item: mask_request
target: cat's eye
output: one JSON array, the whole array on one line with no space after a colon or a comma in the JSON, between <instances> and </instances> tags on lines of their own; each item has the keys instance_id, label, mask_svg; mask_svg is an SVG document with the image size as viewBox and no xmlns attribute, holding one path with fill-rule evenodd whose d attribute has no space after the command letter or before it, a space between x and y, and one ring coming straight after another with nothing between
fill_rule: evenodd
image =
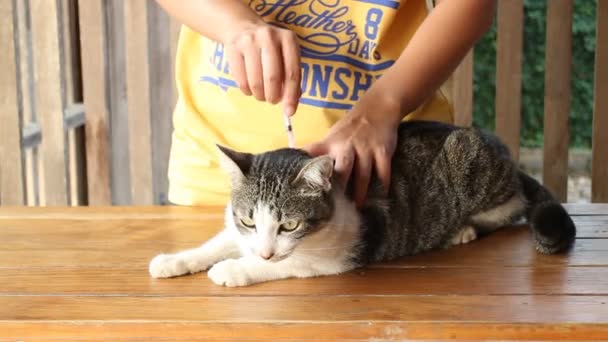
<instances>
[{"instance_id":1,"label":"cat's eye","mask_svg":"<svg viewBox=\"0 0 608 342\"><path fill-rule=\"evenodd\" d=\"M239 219L242 225L248 228L255 228L255 224L254 220L248 217L243 217Z\"/></svg>"},{"instance_id":2,"label":"cat's eye","mask_svg":"<svg viewBox=\"0 0 608 342\"><path fill-rule=\"evenodd\" d=\"M296 220L287 220L281 225L281 229L285 231L292 231L298 228L300 224L300 222Z\"/></svg>"}]
</instances>

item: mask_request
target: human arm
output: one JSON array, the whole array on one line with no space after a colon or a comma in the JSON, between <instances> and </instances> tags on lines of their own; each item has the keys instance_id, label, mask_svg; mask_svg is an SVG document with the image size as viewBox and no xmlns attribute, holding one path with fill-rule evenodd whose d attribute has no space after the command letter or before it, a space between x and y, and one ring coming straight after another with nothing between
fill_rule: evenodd
<instances>
[{"instance_id":1,"label":"human arm","mask_svg":"<svg viewBox=\"0 0 608 342\"><path fill-rule=\"evenodd\" d=\"M250 8L240 0L156 0L164 10L179 21L205 37L224 44L228 55L230 72L244 94L253 96L260 101L265 101L275 104L283 101L284 110L289 116L295 113L300 95L300 83L301 77L299 47L295 34L291 31L267 24Z\"/></svg>"},{"instance_id":2,"label":"human arm","mask_svg":"<svg viewBox=\"0 0 608 342\"><path fill-rule=\"evenodd\" d=\"M370 88L346 116L336 124L323 140L305 148L314 156L329 153L336 161L336 171L345 183L350 177L352 173L355 178L355 200L360 207L364 202L373 166L387 191L390 183L391 159L395 149L398 126L403 117L418 107L445 82L473 45L491 26L495 12L496 0L442 0L423 22L397 60Z\"/></svg>"}]
</instances>

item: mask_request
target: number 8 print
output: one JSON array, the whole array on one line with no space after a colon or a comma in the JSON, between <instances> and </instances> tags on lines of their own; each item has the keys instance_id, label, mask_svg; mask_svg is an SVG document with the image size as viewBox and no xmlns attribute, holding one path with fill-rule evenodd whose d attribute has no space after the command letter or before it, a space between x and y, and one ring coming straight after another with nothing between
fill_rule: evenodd
<instances>
[{"instance_id":1,"label":"number 8 print","mask_svg":"<svg viewBox=\"0 0 608 342\"><path fill-rule=\"evenodd\" d=\"M379 9L373 8L368 11L366 19L365 34L368 39L376 39L377 35L378 35L379 25L383 16L383 12Z\"/></svg>"}]
</instances>

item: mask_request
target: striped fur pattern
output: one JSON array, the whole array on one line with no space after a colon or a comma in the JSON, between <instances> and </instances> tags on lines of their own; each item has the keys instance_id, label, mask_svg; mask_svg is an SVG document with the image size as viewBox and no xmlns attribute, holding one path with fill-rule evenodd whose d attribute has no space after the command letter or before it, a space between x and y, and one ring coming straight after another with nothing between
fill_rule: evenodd
<instances>
[{"instance_id":1,"label":"striped fur pattern","mask_svg":"<svg viewBox=\"0 0 608 342\"><path fill-rule=\"evenodd\" d=\"M220 147L223 166L232 179L232 197L226 208L225 230L198 248L174 254L162 254L153 259L150 265L150 273L155 277L170 277L209 269L208 277L218 285L239 286L292 277L310 277L340 273L375 262L385 261L469 242L484 234L515 223L525 216L530 224L537 251L544 253L555 253L567 250L573 243L576 229L567 212L542 185L523 173L512 160L507 149L495 136L473 128L460 128L446 124L419 121L402 124L392 164L392 178L388 196L382 197L379 181L373 176L367 201L363 208L357 209L348 196L349 190L340 187L333 173L333 161L327 156L312 158L302 151L295 149L282 149L255 155L233 151Z\"/></svg>"}]
</instances>

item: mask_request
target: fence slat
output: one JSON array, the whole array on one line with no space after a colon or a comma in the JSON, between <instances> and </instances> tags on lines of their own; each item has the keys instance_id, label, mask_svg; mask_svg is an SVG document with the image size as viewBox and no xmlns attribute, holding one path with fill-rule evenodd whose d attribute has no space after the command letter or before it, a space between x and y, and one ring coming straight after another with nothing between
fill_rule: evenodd
<instances>
[{"instance_id":1,"label":"fence slat","mask_svg":"<svg viewBox=\"0 0 608 342\"><path fill-rule=\"evenodd\" d=\"M559 201L565 202L567 198L568 164L569 130L569 120L571 92L571 68L572 57L571 50L572 32L573 0L552 0L547 2L546 65L544 102L545 106L544 117L544 143L543 182Z\"/></svg>"},{"instance_id":2,"label":"fence slat","mask_svg":"<svg viewBox=\"0 0 608 342\"><path fill-rule=\"evenodd\" d=\"M69 106L77 102L82 102L82 92L78 37L77 22L77 12L76 0L60 0L63 13L62 34L63 40L65 64L67 66L64 70L66 102ZM81 127L73 129L68 129L67 138L69 168L69 197L71 205L81 205L86 203L86 159L84 135L84 129Z\"/></svg>"},{"instance_id":3,"label":"fence slat","mask_svg":"<svg viewBox=\"0 0 608 342\"><path fill-rule=\"evenodd\" d=\"M171 59L171 84L173 104L177 103L178 94L176 84L175 65L177 50L181 28L181 24L176 18L170 18L170 37Z\"/></svg>"},{"instance_id":4,"label":"fence slat","mask_svg":"<svg viewBox=\"0 0 608 342\"><path fill-rule=\"evenodd\" d=\"M151 139L151 126L150 121L151 117L150 94L150 60L149 53L148 24L149 4L147 0L131 0L124 2L125 37L126 47L127 75L127 90L129 125L129 143L130 159L131 193L132 203L136 205L153 204Z\"/></svg>"},{"instance_id":5,"label":"fence slat","mask_svg":"<svg viewBox=\"0 0 608 342\"><path fill-rule=\"evenodd\" d=\"M60 39L61 14L58 1L36 0L31 0L31 16L34 65L36 106L44 137L41 143L41 152L43 168L46 205L68 205L67 167L66 162L66 136L64 130L63 110L65 106L63 83L63 71L64 63L61 52L62 46Z\"/></svg>"},{"instance_id":6,"label":"fence slat","mask_svg":"<svg viewBox=\"0 0 608 342\"><path fill-rule=\"evenodd\" d=\"M5 18L5 22L0 26L0 41L4 45L0 49L0 59L4 69L0 74L0 204L5 205L24 205L24 198L23 155L21 149L21 128L18 96L17 92L19 88L17 76L18 69L16 49L14 37L15 31L14 22L15 24L13 1L0 1L0 17Z\"/></svg>"},{"instance_id":7,"label":"fence slat","mask_svg":"<svg viewBox=\"0 0 608 342\"><path fill-rule=\"evenodd\" d=\"M455 124L461 126L471 126L473 121L473 69L474 51L472 48L452 75L452 98L455 115Z\"/></svg>"},{"instance_id":8,"label":"fence slat","mask_svg":"<svg viewBox=\"0 0 608 342\"><path fill-rule=\"evenodd\" d=\"M514 159L519 161L521 115L521 98L523 31L523 0L498 1L497 32L497 54L496 77L496 133L508 146Z\"/></svg>"},{"instance_id":9,"label":"fence slat","mask_svg":"<svg viewBox=\"0 0 608 342\"><path fill-rule=\"evenodd\" d=\"M110 130L111 134L111 174L116 176L111 180L111 190L112 202L116 205L129 205L131 201L131 191L129 169L129 149L124 147L129 146L129 123L127 101L125 46L124 5L124 0L108 0L104 2L107 20L108 68L108 80L111 85L109 89Z\"/></svg>"},{"instance_id":10,"label":"fence slat","mask_svg":"<svg viewBox=\"0 0 608 342\"><path fill-rule=\"evenodd\" d=\"M608 122L608 67L605 62L608 61L608 0L598 0L597 4L596 49L595 61L594 94L593 131L592 144L593 150L592 173L592 202L608 202Z\"/></svg>"},{"instance_id":11,"label":"fence slat","mask_svg":"<svg viewBox=\"0 0 608 342\"><path fill-rule=\"evenodd\" d=\"M154 204L167 204L168 181L167 173L171 142L172 124L172 115L175 104L172 95L175 84L172 77L174 65L172 58L171 36L172 30L169 15L156 3L152 2L149 8L148 23L150 46L154 46L154 53L150 53L150 76L151 84L156 86L150 87L151 123L152 134L151 143L153 174L152 173Z\"/></svg>"},{"instance_id":12,"label":"fence slat","mask_svg":"<svg viewBox=\"0 0 608 342\"><path fill-rule=\"evenodd\" d=\"M88 194L88 205L107 205L111 203L110 189L109 136L109 117L106 88L108 85L106 73L107 60L105 38L106 40L103 1L79 0L78 6L79 10L80 36L83 85L83 96L85 108L85 123Z\"/></svg>"},{"instance_id":13,"label":"fence slat","mask_svg":"<svg viewBox=\"0 0 608 342\"><path fill-rule=\"evenodd\" d=\"M30 26L29 1L15 1L17 14L18 28L18 39L19 61L20 85L22 120L22 128L37 122L33 95L34 91L34 86L32 64L32 56ZM25 189L26 204L30 206L37 206L40 202L40 177L38 167L38 147L24 149L24 167ZM26 137L22 136L22 144Z\"/></svg>"}]
</instances>

